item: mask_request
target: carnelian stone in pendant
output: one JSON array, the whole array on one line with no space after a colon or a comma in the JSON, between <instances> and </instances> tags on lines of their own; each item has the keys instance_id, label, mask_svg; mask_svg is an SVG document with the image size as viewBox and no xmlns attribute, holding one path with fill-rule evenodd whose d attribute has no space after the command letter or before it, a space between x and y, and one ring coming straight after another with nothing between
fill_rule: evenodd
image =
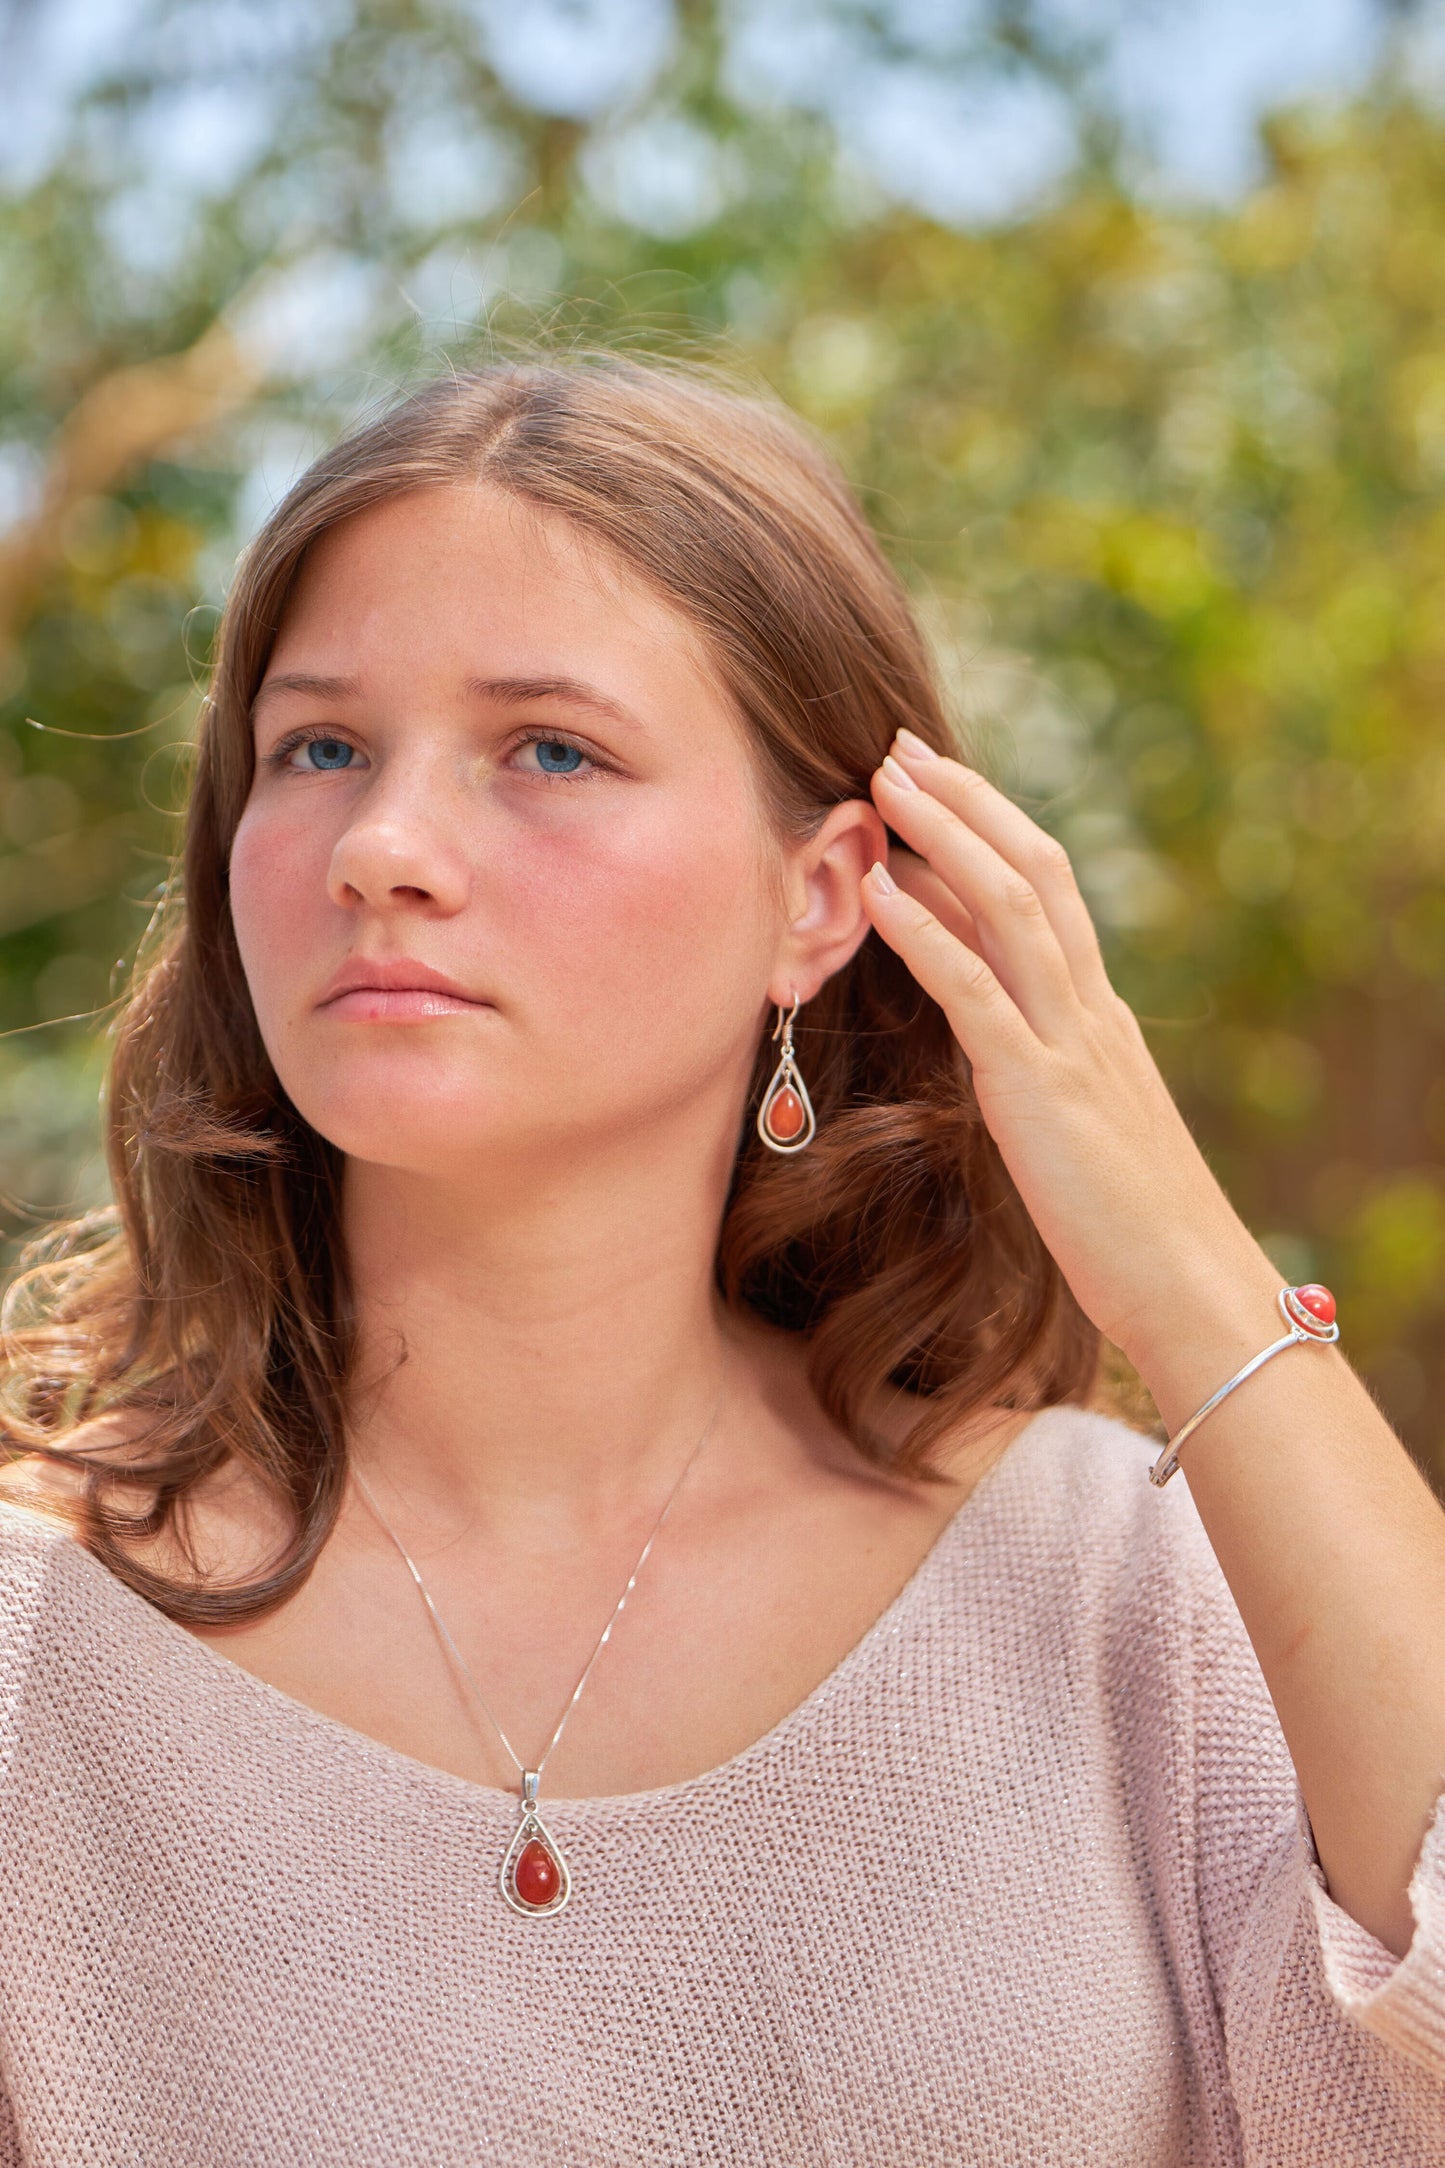
<instances>
[{"instance_id":1,"label":"carnelian stone in pendant","mask_svg":"<svg viewBox=\"0 0 1445 2168\"><path fill-rule=\"evenodd\" d=\"M778 1140L786 1142L797 1136L805 1125L805 1113L799 1095L789 1086L783 1086L770 1103L766 1117L766 1127Z\"/></svg>"},{"instance_id":2,"label":"carnelian stone in pendant","mask_svg":"<svg viewBox=\"0 0 1445 2168\"><path fill-rule=\"evenodd\" d=\"M556 1861L546 1847L534 1837L520 1851L513 1872L513 1882L517 1895L524 1903L539 1906L549 1903L556 1895L561 1882Z\"/></svg>"}]
</instances>

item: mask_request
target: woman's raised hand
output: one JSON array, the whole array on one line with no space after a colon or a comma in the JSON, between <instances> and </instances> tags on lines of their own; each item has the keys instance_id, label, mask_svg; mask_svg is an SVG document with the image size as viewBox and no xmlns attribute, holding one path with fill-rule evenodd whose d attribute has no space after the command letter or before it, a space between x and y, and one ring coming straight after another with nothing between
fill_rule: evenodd
<instances>
[{"instance_id":1,"label":"woman's raised hand","mask_svg":"<svg viewBox=\"0 0 1445 2168\"><path fill-rule=\"evenodd\" d=\"M895 854L880 886L878 866L862 879L861 894L869 920L943 1011L971 1066L980 1110L1034 1222L1085 1314L1133 1360L1219 1288L1221 1273L1257 1285L1269 1301L1281 1278L1251 1237L1210 1170L1152 1058L1138 1021L1108 980L1095 928L1063 846L982 775L902 731L871 782L876 808L916 858Z\"/></svg>"}]
</instances>

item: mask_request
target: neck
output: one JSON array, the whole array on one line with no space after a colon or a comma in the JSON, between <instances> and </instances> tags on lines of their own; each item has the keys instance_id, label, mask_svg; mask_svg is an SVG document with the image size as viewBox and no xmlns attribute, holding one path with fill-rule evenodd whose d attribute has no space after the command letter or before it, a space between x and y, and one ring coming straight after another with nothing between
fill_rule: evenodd
<instances>
[{"instance_id":1,"label":"neck","mask_svg":"<svg viewBox=\"0 0 1445 2168\"><path fill-rule=\"evenodd\" d=\"M747 1354L760 1335L729 1317L713 1286L713 1262L727 1169L693 1175L654 1152L643 1166L636 1158L546 1175L523 1195L480 1197L463 1182L348 1161L343 1191L344 1230L357 1307L359 1340L350 1434L355 1463L387 1502L454 1526L473 1521L522 1541L571 1542L658 1511L718 1403L702 1459L736 1450L736 1435L749 1436L748 1404L759 1392Z\"/></svg>"}]
</instances>

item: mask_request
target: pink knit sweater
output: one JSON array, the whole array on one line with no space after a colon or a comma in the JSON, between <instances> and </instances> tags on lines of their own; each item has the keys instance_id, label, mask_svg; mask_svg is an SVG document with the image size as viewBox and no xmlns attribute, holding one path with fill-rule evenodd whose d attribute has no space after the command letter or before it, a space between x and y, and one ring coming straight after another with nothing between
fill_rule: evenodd
<instances>
[{"instance_id":1,"label":"pink knit sweater","mask_svg":"<svg viewBox=\"0 0 1445 2168\"><path fill-rule=\"evenodd\" d=\"M424 1765L290 1699L168 1621L64 1534L14 1505L0 1511L0 2161L57 2168L585 2168L779 2163L779 2168L1259 2164L1259 2168L1438 2168L1445 2159L1445 1814L1436 1812L1413 1878L1414 1944L1399 1962L1328 1896L1285 1743L1254 1655L1183 1479L1160 1492L1146 1481L1154 1443L1100 1413L1055 1407L1035 1417L960 1509L900 1595L829 1677L763 1739L703 1777L634 1795L542 1801L574 1874L568 1907L550 1919L514 1915L496 1886L518 1801Z\"/></svg>"}]
</instances>

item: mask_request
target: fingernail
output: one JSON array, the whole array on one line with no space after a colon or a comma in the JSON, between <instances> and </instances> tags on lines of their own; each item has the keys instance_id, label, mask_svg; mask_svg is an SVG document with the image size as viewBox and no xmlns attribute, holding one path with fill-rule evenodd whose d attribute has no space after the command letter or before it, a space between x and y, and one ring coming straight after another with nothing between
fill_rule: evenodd
<instances>
[{"instance_id":1,"label":"fingernail","mask_svg":"<svg viewBox=\"0 0 1445 2168\"><path fill-rule=\"evenodd\" d=\"M896 786L915 791L918 787L914 780L891 755L886 756L882 764L882 771L889 781Z\"/></svg>"},{"instance_id":2,"label":"fingernail","mask_svg":"<svg viewBox=\"0 0 1445 2168\"><path fill-rule=\"evenodd\" d=\"M870 870L870 876L878 893L885 895L891 895L897 893L896 885L888 873L882 862L875 861Z\"/></svg>"},{"instance_id":3,"label":"fingernail","mask_svg":"<svg viewBox=\"0 0 1445 2168\"><path fill-rule=\"evenodd\" d=\"M895 733L896 742L903 751L915 758L938 758L936 750L907 728L901 727Z\"/></svg>"}]
</instances>

